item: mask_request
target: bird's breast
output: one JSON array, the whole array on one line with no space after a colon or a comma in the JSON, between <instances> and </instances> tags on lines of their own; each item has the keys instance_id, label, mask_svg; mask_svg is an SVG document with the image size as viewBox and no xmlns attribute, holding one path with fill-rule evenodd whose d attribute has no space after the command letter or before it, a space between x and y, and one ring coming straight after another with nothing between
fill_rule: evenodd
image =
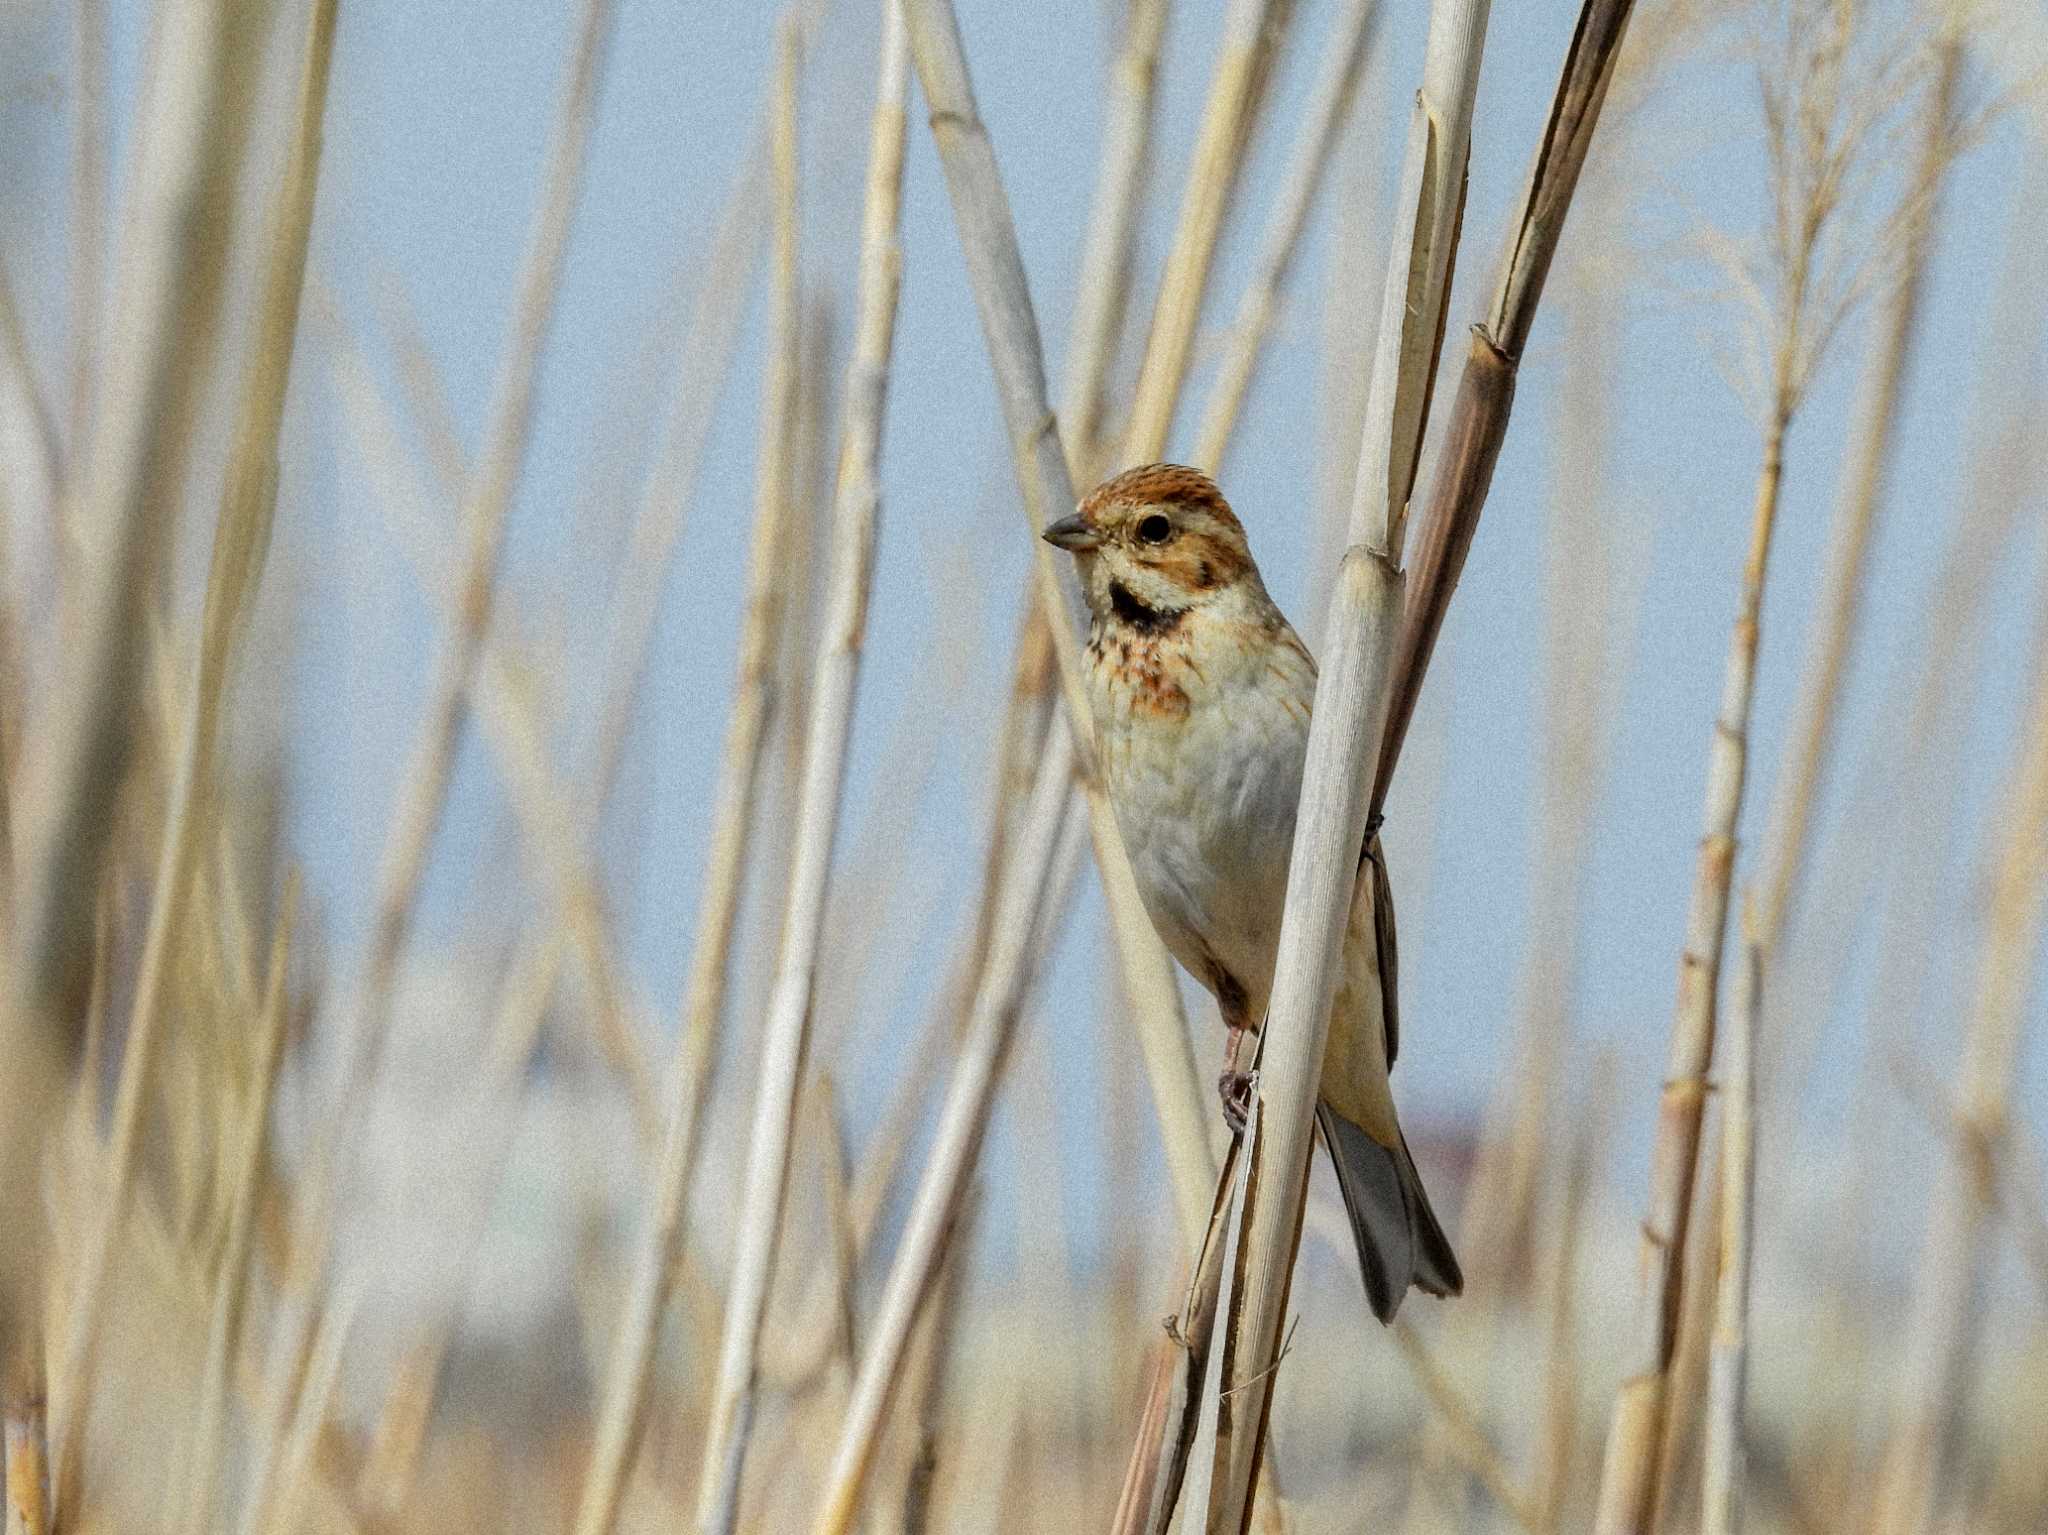
<instances>
[{"instance_id":1,"label":"bird's breast","mask_svg":"<svg viewBox=\"0 0 2048 1535\"><path fill-rule=\"evenodd\" d=\"M1205 637L1196 629L1178 650L1167 640L1151 663L1162 675L1158 685L1149 680L1149 667L1127 666L1117 643L1090 645L1097 735L1104 776L1147 910L1176 958L1214 992L1219 963L1245 989L1256 1018L1269 990L1304 759L1313 676L1304 655L1246 642L1230 634ZM1175 690L1179 707L1162 709L1153 702L1161 685Z\"/></svg>"}]
</instances>

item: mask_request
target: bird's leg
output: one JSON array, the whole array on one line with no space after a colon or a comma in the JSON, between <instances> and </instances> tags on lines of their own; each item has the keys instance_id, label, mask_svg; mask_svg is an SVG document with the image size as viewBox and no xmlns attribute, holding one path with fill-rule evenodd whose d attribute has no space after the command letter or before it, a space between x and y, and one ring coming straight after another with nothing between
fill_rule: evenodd
<instances>
[{"instance_id":1,"label":"bird's leg","mask_svg":"<svg viewBox=\"0 0 2048 1535\"><path fill-rule=\"evenodd\" d=\"M1242 1133L1246 1124L1250 1105L1251 1073L1240 1066L1244 1044L1251 1031L1241 1022L1226 1019L1225 1066L1218 1079L1218 1087L1225 1119L1233 1134Z\"/></svg>"}]
</instances>

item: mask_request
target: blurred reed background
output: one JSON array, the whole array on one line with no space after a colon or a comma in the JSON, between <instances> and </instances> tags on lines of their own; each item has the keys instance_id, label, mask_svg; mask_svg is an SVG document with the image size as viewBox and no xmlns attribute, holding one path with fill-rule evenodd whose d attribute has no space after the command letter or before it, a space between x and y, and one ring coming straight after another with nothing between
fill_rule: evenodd
<instances>
[{"instance_id":1,"label":"blurred reed background","mask_svg":"<svg viewBox=\"0 0 2048 1535\"><path fill-rule=\"evenodd\" d=\"M749 5L379 8L354 0L22 0L0 23L0 920L7 930L0 1261L9 1531L527 1528L975 1532L1111 1525L1223 1152L1212 1005L1164 968L1097 804L1070 794L1057 655L996 407L1046 391L1027 329L975 326L1013 209L1059 432L1007 431L1027 485L1169 456L1218 473L1283 604L1313 639L1344 542L1428 8L1418 0L962 6L957 60L940 0ZM2048 871L2048 557L2042 479L2047 25L2036 7L1943 0L1642 0L1628 28L1523 368L1493 496L1387 803L1406 1024L1395 1090L1466 1267L1466 1295L1370 1323L1326 1171L1315 1167L1253 1529L2040 1531L2048 1526L2048 1093L2039 966ZM1472 321L1493 309L1518 197L1572 59L1573 7L1495 14L1471 122L1472 180L1419 516ZM1009 202L970 190L991 145Z\"/></svg>"}]
</instances>

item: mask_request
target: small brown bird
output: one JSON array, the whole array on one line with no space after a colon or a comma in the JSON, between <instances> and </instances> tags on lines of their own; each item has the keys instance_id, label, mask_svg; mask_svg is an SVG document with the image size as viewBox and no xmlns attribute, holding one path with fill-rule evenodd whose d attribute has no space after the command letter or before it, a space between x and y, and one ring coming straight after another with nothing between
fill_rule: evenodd
<instances>
[{"instance_id":1,"label":"small brown bird","mask_svg":"<svg viewBox=\"0 0 2048 1535\"><path fill-rule=\"evenodd\" d=\"M1229 1033L1222 1087L1227 1113L1241 1125L1247 1081L1238 1063L1246 1038L1261 1026L1270 997L1316 678L1314 660L1265 590L1239 521L1211 480L1195 469L1156 463L1124 472L1102 485L1043 536L1076 557L1093 620L1086 661L1100 767L1147 911L1170 952L1216 999ZM1357 884L1322 1072L1317 1120L1339 1178L1372 1311L1388 1323L1411 1284L1439 1296L1458 1294L1463 1284L1456 1258L1432 1211L1400 1129L1388 1079L1397 1044L1393 919L1375 838Z\"/></svg>"}]
</instances>

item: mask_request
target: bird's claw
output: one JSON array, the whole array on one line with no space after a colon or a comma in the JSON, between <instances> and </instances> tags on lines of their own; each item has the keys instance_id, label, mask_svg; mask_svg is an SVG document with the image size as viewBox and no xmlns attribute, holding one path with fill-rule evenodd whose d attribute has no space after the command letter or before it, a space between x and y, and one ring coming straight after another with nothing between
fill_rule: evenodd
<instances>
[{"instance_id":1,"label":"bird's claw","mask_svg":"<svg viewBox=\"0 0 2048 1535\"><path fill-rule=\"evenodd\" d=\"M1232 1134L1241 1134L1246 1127L1251 1100L1252 1074L1244 1070L1226 1069L1218 1077L1218 1088L1225 1120Z\"/></svg>"}]
</instances>

